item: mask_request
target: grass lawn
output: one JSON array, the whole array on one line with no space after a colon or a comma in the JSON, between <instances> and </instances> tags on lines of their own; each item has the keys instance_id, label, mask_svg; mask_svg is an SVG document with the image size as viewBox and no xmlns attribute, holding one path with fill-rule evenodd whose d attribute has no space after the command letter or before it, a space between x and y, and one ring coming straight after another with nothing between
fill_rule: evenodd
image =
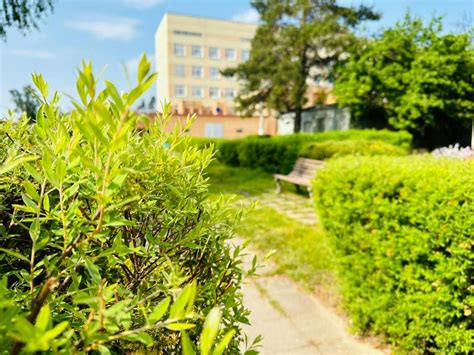
<instances>
[{"instance_id":1,"label":"grass lawn","mask_svg":"<svg viewBox=\"0 0 474 355\"><path fill-rule=\"evenodd\" d=\"M264 171L239 167L232 167L215 161L205 170L210 181L210 192L220 194L232 194L241 195L245 197L253 196L272 191L275 187L272 175Z\"/></svg>"},{"instance_id":2,"label":"grass lawn","mask_svg":"<svg viewBox=\"0 0 474 355\"><path fill-rule=\"evenodd\" d=\"M252 245L265 254L274 249L275 253L270 259L276 264L276 272L285 274L311 288L317 285L324 285L332 282L334 265L333 258L329 242L323 229L318 225L309 225L301 223L269 207L262 206L250 211L244 221L244 225L237 230L239 235L250 240Z\"/></svg>"},{"instance_id":3,"label":"grass lawn","mask_svg":"<svg viewBox=\"0 0 474 355\"><path fill-rule=\"evenodd\" d=\"M326 286L334 283L334 263L329 242L323 229L319 224L312 225L304 224L261 203L247 213L242 225L238 230L238 234L245 239L249 239L251 246L266 254L274 249L275 253L271 259L276 266L276 272L284 274L300 282L311 290L318 286ZM261 171L245 168L227 166L217 162L213 162L207 171L209 178L211 193L225 194L229 193L238 194L244 197L254 197L264 193L272 192L274 188L274 183L272 175ZM294 187L285 185L286 191L295 191Z\"/></svg>"}]
</instances>

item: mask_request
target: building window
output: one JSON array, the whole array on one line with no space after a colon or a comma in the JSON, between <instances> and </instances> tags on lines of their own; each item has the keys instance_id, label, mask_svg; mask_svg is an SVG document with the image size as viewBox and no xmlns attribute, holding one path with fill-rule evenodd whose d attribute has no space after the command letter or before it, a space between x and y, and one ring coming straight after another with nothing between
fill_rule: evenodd
<instances>
[{"instance_id":1,"label":"building window","mask_svg":"<svg viewBox=\"0 0 474 355\"><path fill-rule=\"evenodd\" d=\"M250 51L248 50L241 50L241 60L246 61L250 58Z\"/></svg>"},{"instance_id":2,"label":"building window","mask_svg":"<svg viewBox=\"0 0 474 355\"><path fill-rule=\"evenodd\" d=\"M184 85L176 85L175 88L175 96L178 97L184 97L186 96L186 92L185 87Z\"/></svg>"},{"instance_id":3,"label":"building window","mask_svg":"<svg viewBox=\"0 0 474 355\"><path fill-rule=\"evenodd\" d=\"M225 88L225 97L228 98L234 98L236 96L236 92L235 88Z\"/></svg>"},{"instance_id":4,"label":"building window","mask_svg":"<svg viewBox=\"0 0 474 355\"><path fill-rule=\"evenodd\" d=\"M175 76L182 77L186 76L185 75L185 69L184 65L175 65Z\"/></svg>"},{"instance_id":5,"label":"building window","mask_svg":"<svg viewBox=\"0 0 474 355\"><path fill-rule=\"evenodd\" d=\"M203 68L200 66L192 66L192 76L196 78L200 78L203 77Z\"/></svg>"},{"instance_id":6,"label":"building window","mask_svg":"<svg viewBox=\"0 0 474 355\"><path fill-rule=\"evenodd\" d=\"M209 58L214 59L219 59L220 55L219 50L219 48L215 47L209 47Z\"/></svg>"},{"instance_id":7,"label":"building window","mask_svg":"<svg viewBox=\"0 0 474 355\"><path fill-rule=\"evenodd\" d=\"M202 98L203 96L203 88L200 86L193 86L192 89L192 96L195 97Z\"/></svg>"},{"instance_id":8,"label":"building window","mask_svg":"<svg viewBox=\"0 0 474 355\"><path fill-rule=\"evenodd\" d=\"M225 59L228 60L235 60L236 58L236 53L235 49L231 49L227 48L225 50Z\"/></svg>"},{"instance_id":9,"label":"building window","mask_svg":"<svg viewBox=\"0 0 474 355\"><path fill-rule=\"evenodd\" d=\"M180 57L184 57L185 55L185 46L182 44L174 44L174 55Z\"/></svg>"},{"instance_id":10,"label":"building window","mask_svg":"<svg viewBox=\"0 0 474 355\"><path fill-rule=\"evenodd\" d=\"M219 98L220 96L219 88L215 87L210 87L209 90L209 94L210 98Z\"/></svg>"},{"instance_id":11,"label":"building window","mask_svg":"<svg viewBox=\"0 0 474 355\"><path fill-rule=\"evenodd\" d=\"M203 57L203 50L202 46L198 45L192 45L192 57L199 58Z\"/></svg>"},{"instance_id":12,"label":"building window","mask_svg":"<svg viewBox=\"0 0 474 355\"><path fill-rule=\"evenodd\" d=\"M212 68L209 68L209 74L210 78L214 79L218 79L220 77L220 73L218 68L214 67L210 67Z\"/></svg>"},{"instance_id":13,"label":"building window","mask_svg":"<svg viewBox=\"0 0 474 355\"><path fill-rule=\"evenodd\" d=\"M204 133L205 137L220 137L220 138L224 137L224 124L220 123L205 123L204 129Z\"/></svg>"}]
</instances>

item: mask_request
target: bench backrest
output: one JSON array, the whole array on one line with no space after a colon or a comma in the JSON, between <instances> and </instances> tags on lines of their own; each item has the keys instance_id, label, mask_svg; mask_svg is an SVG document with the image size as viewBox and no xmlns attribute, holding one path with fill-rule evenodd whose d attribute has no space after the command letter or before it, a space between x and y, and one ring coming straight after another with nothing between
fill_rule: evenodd
<instances>
[{"instance_id":1,"label":"bench backrest","mask_svg":"<svg viewBox=\"0 0 474 355\"><path fill-rule=\"evenodd\" d=\"M315 176L316 172L324 166L324 161L303 158L299 158L296 162L293 169L288 176L292 176L311 179Z\"/></svg>"}]
</instances>

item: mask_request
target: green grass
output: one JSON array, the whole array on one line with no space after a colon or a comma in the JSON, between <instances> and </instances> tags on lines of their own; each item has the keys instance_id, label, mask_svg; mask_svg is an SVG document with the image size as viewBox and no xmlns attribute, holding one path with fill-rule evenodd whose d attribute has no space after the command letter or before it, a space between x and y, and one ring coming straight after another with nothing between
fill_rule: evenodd
<instances>
[{"instance_id":1,"label":"green grass","mask_svg":"<svg viewBox=\"0 0 474 355\"><path fill-rule=\"evenodd\" d=\"M265 193L274 191L276 186L272 174L261 170L242 167L234 167L226 165L217 161L213 161L206 170L206 174L209 178L210 184L209 192L215 194L235 194L245 197L256 196ZM307 191L303 188L298 189L292 184L282 181L281 184L283 190L297 193L303 196L307 196Z\"/></svg>"},{"instance_id":2,"label":"green grass","mask_svg":"<svg viewBox=\"0 0 474 355\"><path fill-rule=\"evenodd\" d=\"M272 175L260 170L238 167L227 166L214 160L206 170L206 173L209 178L210 184L210 193L225 194L233 194L242 195L246 197L258 195L267 192L272 191L275 187Z\"/></svg>"},{"instance_id":3,"label":"green grass","mask_svg":"<svg viewBox=\"0 0 474 355\"><path fill-rule=\"evenodd\" d=\"M319 224L312 225L304 224L292 218L269 207L262 205L251 210L244 219L243 224L237 231L238 235L250 241L250 245L265 255L274 250L274 255L270 258L276 267L275 273L286 275L301 283L306 287L313 289L319 285L331 290L335 280L334 263L330 245L325 232ZM272 175L263 171L248 168L228 166L215 161L206 170L210 185L210 194L236 194L242 197L257 197L261 194L273 191L275 186ZM292 185L283 185L284 191L296 191Z\"/></svg>"},{"instance_id":4,"label":"green grass","mask_svg":"<svg viewBox=\"0 0 474 355\"><path fill-rule=\"evenodd\" d=\"M251 245L255 247L263 253L267 253L274 249L275 253L270 259L275 263L277 273L285 274L294 279L301 282L307 287L312 288L318 285L328 285L334 281L334 261L329 242L322 226L303 224L269 207L260 207L248 213L243 225L238 231L239 235L250 240Z\"/></svg>"}]
</instances>

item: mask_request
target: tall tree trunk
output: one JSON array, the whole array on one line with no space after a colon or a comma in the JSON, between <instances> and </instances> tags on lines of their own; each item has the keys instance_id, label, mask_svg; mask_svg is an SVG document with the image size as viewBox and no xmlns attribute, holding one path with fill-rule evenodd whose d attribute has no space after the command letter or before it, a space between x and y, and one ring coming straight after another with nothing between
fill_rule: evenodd
<instances>
[{"instance_id":1,"label":"tall tree trunk","mask_svg":"<svg viewBox=\"0 0 474 355\"><path fill-rule=\"evenodd\" d=\"M300 132L301 128L302 112L302 107L298 107L295 111L294 124L294 133L296 133Z\"/></svg>"}]
</instances>

